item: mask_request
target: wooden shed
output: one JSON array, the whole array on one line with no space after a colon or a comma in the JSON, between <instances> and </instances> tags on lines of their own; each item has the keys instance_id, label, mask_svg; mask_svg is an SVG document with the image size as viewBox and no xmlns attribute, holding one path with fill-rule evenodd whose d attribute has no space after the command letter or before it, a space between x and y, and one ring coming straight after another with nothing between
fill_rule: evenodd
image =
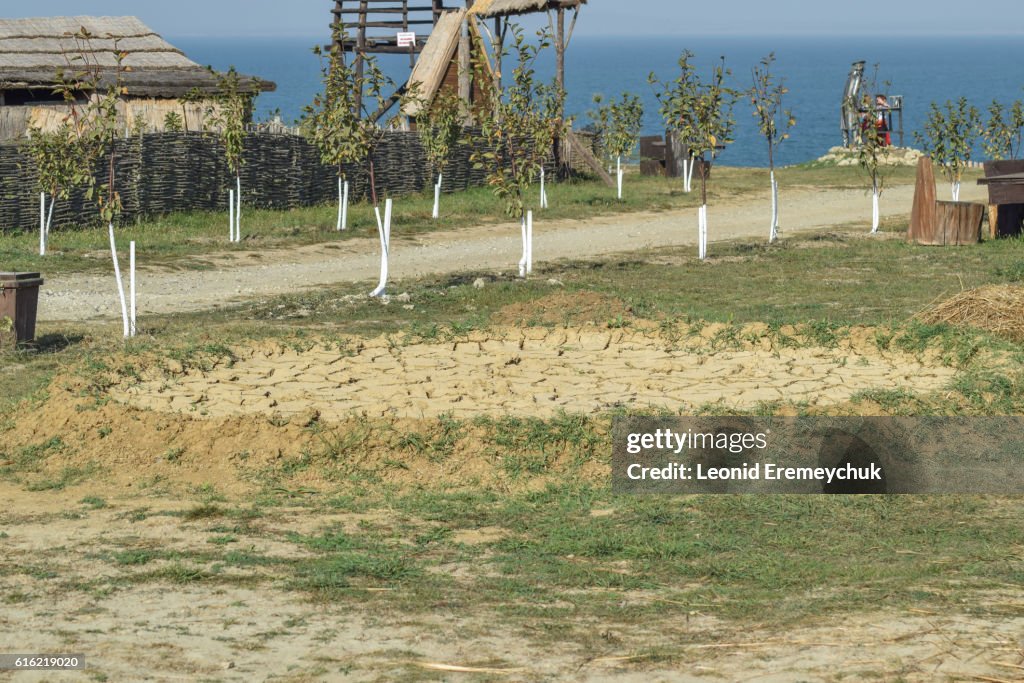
<instances>
[{"instance_id":1,"label":"wooden shed","mask_svg":"<svg viewBox=\"0 0 1024 683\"><path fill-rule=\"evenodd\" d=\"M0 141L24 137L31 126L45 129L59 124L67 110L63 98L53 92L60 72L74 73L82 70L80 55L102 70L101 86L109 83L114 76L116 62L113 52L115 46L128 54L123 64L131 68L122 75L127 89L121 112L126 130L163 131L168 113L177 113L189 130L203 129L211 101L218 84L216 76L192 60L135 17L98 17L76 16L20 19L0 19ZM242 76L242 88L254 94L275 89L274 83L249 76ZM75 39L84 30L93 37L88 40ZM84 102L90 94L82 92L79 98Z\"/></svg>"}]
</instances>

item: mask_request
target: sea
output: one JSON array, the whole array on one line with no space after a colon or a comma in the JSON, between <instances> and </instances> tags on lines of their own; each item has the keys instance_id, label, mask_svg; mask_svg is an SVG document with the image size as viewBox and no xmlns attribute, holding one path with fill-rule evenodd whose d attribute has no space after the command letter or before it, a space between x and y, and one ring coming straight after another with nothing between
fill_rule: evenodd
<instances>
[{"instance_id":1,"label":"sea","mask_svg":"<svg viewBox=\"0 0 1024 683\"><path fill-rule=\"evenodd\" d=\"M776 55L773 71L789 90L783 106L794 114L798 123L777 151L777 162L785 166L814 160L841 143L840 112L844 86L853 61L866 61L867 71L887 94L904 96L905 145L916 146L914 131L921 132L930 104L965 97L985 115L993 99L1006 103L1024 98L1024 40L1011 36L740 37L615 37L578 35L572 39L566 59L567 110L579 126L587 125L595 94L613 98L626 91L641 96L645 106L644 135L664 133L654 89L647 80L652 73L664 82L676 78L681 51L692 51L703 76L710 76L712 65L724 56L733 88L748 89L752 83L752 68L770 53ZM320 88L320 60L311 52L316 39L280 38L169 38L195 61L222 70L234 65L239 71L277 82L277 91L263 94L257 100L257 120L279 115L287 123L295 122ZM749 101L737 101L733 113L736 122L735 141L720 155L719 162L730 166L761 167L768 165L766 144L759 134ZM408 56L383 56L382 66L395 82L405 81L409 73ZM554 74L554 55L546 53L537 63L538 76L549 80Z\"/></svg>"}]
</instances>

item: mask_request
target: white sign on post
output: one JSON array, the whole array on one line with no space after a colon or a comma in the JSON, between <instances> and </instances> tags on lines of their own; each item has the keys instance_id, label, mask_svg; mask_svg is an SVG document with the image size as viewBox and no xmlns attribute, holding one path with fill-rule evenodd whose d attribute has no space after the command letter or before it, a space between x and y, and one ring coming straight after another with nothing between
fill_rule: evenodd
<instances>
[{"instance_id":1,"label":"white sign on post","mask_svg":"<svg viewBox=\"0 0 1024 683\"><path fill-rule=\"evenodd\" d=\"M398 47L414 47L416 44L416 32L399 32L397 35L397 41Z\"/></svg>"}]
</instances>

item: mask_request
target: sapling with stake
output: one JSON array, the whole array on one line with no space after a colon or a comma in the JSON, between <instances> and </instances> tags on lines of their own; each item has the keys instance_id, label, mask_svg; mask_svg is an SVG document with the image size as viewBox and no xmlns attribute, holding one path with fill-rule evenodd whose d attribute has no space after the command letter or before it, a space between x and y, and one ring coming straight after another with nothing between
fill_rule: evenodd
<instances>
[{"instance_id":1,"label":"sapling with stake","mask_svg":"<svg viewBox=\"0 0 1024 683\"><path fill-rule=\"evenodd\" d=\"M876 234L880 226L880 200L891 168L888 164L889 148L885 133L877 124L880 113L878 97L873 97L872 93L878 93L877 82L878 65L876 63L874 74L867 84L866 90L851 96L847 102L848 110L859 111L861 116L861 123L857 138L857 163L869 182L872 199L872 211L871 234Z\"/></svg>"},{"instance_id":2,"label":"sapling with stake","mask_svg":"<svg viewBox=\"0 0 1024 683\"><path fill-rule=\"evenodd\" d=\"M370 194L375 208L377 204L374 167L371 152L383 133L382 129L367 116L366 103L372 103L381 110L385 102L384 93L390 83L372 56L364 56L364 72L360 75L354 67L346 62L344 53L337 47L342 41L335 40L334 45L326 52L319 46L313 48L313 52L321 58L321 67L323 90L315 96L311 104L304 107L301 128L304 134L318 149L322 163L337 169L338 201L337 230L342 231L348 228L348 212L351 190L348 172L354 166L365 161L369 162ZM337 23L333 28L336 36L343 39L346 35ZM362 94L363 109L359 110L360 94Z\"/></svg>"},{"instance_id":3,"label":"sapling with stake","mask_svg":"<svg viewBox=\"0 0 1024 683\"><path fill-rule=\"evenodd\" d=\"M939 165L951 186L953 201L958 203L963 172L969 167L974 146L982 131L980 112L962 96L956 103L948 101L941 107L933 102L930 107L924 126L924 135L915 132L916 139L926 153Z\"/></svg>"},{"instance_id":4,"label":"sapling with stake","mask_svg":"<svg viewBox=\"0 0 1024 683\"><path fill-rule=\"evenodd\" d=\"M782 142L790 137L789 130L796 124L796 120L790 111L782 109L782 101L788 91L782 79L776 80L771 70L775 60L775 53L770 53L767 57L763 58L758 66L753 68L753 83L749 95L760 132L767 144L771 189L771 213L769 237L769 243L775 242L778 237L779 227L779 200L778 185L775 170L775 151Z\"/></svg>"},{"instance_id":5,"label":"sapling with stake","mask_svg":"<svg viewBox=\"0 0 1024 683\"><path fill-rule=\"evenodd\" d=\"M683 180L684 192L688 193L692 191L692 176L695 165L695 153L691 143L696 134L696 123L693 118L695 111L694 103L700 87L700 81L692 61L695 55L687 49L681 55L677 63L679 70L679 76L670 82L661 82L653 72L649 76L648 81L655 89L655 95L659 103L659 110L668 130L686 151L683 161Z\"/></svg>"},{"instance_id":6,"label":"sapling with stake","mask_svg":"<svg viewBox=\"0 0 1024 683\"><path fill-rule=\"evenodd\" d=\"M74 187L88 185L92 170L85 164L95 156L91 147L96 145L89 135L89 120L81 109L78 99L79 92L95 93L99 86L99 71L88 64L83 56L63 53L67 68L58 69L54 94L61 96L68 111L56 127L49 130L39 126L30 125L25 150L34 163L37 173L37 188L40 193L40 256L47 254L55 204L58 199L66 200ZM75 39L79 48L85 47L90 37L84 34Z\"/></svg>"},{"instance_id":7,"label":"sapling with stake","mask_svg":"<svg viewBox=\"0 0 1024 683\"><path fill-rule=\"evenodd\" d=\"M687 141L691 156L691 168L699 163L701 169L701 203L698 213L698 255L701 260L707 259L708 229L708 183L707 162L716 156L719 148L731 143L735 123L731 112L739 93L725 85L725 78L730 75L723 57L713 66L710 79L704 83L691 66L692 52L684 51L679 61L682 76L664 85L664 91L658 94L662 114L669 129L674 130ZM652 73L651 83L659 83Z\"/></svg>"},{"instance_id":8,"label":"sapling with stake","mask_svg":"<svg viewBox=\"0 0 1024 683\"><path fill-rule=\"evenodd\" d=\"M228 168L235 178L235 187L233 199L229 191L229 215L231 219L230 241L237 243L241 241L241 223L242 201L241 168L244 163L246 125L251 116L253 97L253 93L245 90L238 72L232 66L225 74L210 70L217 80L216 107L213 111L210 121L218 130Z\"/></svg>"},{"instance_id":9,"label":"sapling with stake","mask_svg":"<svg viewBox=\"0 0 1024 683\"><path fill-rule=\"evenodd\" d=\"M81 70L72 79L60 78L66 99L82 92L89 92L89 100L84 112L79 116L76 109L71 110L74 131L79 144L74 145L76 175L86 186L86 198L96 201L100 216L108 225L108 234L123 323L123 333L126 338L133 335L115 239L114 223L122 211L122 200L116 189L116 140L121 130L118 114L118 104L129 91L124 83L124 75L131 68L125 63L129 53L120 49L118 40L114 38L111 53L114 59L113 78L109 78L105 89L101 89L101 77L110 70L102 65L99 52L92 48L93 35L83 28L73 36L76 46L75 55L67 59L70 66ZM100 182L92 172L104 154L107 160L105 182Z\"/></svg>"},{"instance_id":10,"label":"sapling with stake","mask_svg":"<svg viewBox=\"0 0 1024 683\"><path fill-rule=\"evenodd\" d=\"M596 120L601 144L609 165L614 161L617 184L617 199L623 200L623 181L624 177L623 158L631 155L639 142L644 112L642 102L638 96L628 93L623 93L618 101L614 99L603 105L603 97L599 95L594 96L594 102L599 105L598 111L590 114Z\"/></svg>"},{"instance_id":11,"label":"sapling with stake","mask_svg":"<svg viewBox=\"0 0 1024 683\"><path fill-rule=\"evenodd\" d=\"M438 219L440 215L440 196L443 184L443 176L450 159L451 153L458 141L462 130L463 115L461 102L457 95L450 92L442 92L436 96L432 103L423 103L416 118L417 128L429 167L436 176L436 181L433 186L434 192L433 219Z\"/></svg>"},{"instance_id":12,"label":"sapling with stake","mask_svg":"<svg viewBox=\"0 0 1024 683\"><path fill-rule=\"evenodd\" d=\"M526 196L537 171L548 159L555 140L565 126L561 116L564 93L556 83L548 84L539 83L535 76L535 63L540 53L550 45L550 35L542 30L537 44L528 43L520 26L508 25L512 36L511 52L516 56L516 66L503 94L496 90L490 93L488 115L480 117L484 151L476 152L472 157L475 168L486 169L488 183L498 198L504 201L506 214L519 220L523 245L519 276L524 277L532 270L532 241L533 229L532 212L527 213Z\"/></svg>"}]
</instances>

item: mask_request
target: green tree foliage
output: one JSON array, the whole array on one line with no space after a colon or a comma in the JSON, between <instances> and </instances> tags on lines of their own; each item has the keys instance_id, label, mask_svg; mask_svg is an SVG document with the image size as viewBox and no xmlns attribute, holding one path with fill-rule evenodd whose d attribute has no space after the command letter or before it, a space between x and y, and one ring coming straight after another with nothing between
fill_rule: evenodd
<instances>
[{"instance_id":1,"label":"green tree foliage","mask_svg":"<svg viewBox=\"0 0 1024 683\"><path fill-rule=\"evenodd\" d=\"M706 82L696 81L696 90L688 117L692 122L692 134L690 138L690 147L693 157L705 161L716 156L719 147L731 144L735 121L732 115L732 108L738 98L738 93L725 85L725 78L732 74L725 66L725 60L723 56L712 69L711 78ZM707 189L708 173L701 173L701 192L702 204L707 204Z\"/></svg>"},{"instance_id":2,"label":"green tree foliage","mask_svg":"<svg viewBox=\"0 0 1024 683\"><path fill-rule=\"evenodd\" d=\"M697 134L697 124L694 118L696 113L696 101L701 85L695 67L692 62L695 55L687 49L681 55L678 61L679 75L673 81L661 82L653 72L649 76L648 81L655 89L655 94L659 104L659 112L665 122L667 130L674 134L677 140L691 150L691 159L693 155L691 143Z\"/></svg>"},{"instance_id":3,"label":"green tree foliage","mask_svg":"<svg viewBox=\"0 0 1024 683\"><path fill-rule=\"evenodd\" d=\"M456 145L462 132L463 115L460 99L454 93L447 92L438 94L432 103L422 105L416 118L417 129L428 163L433 171L433 175L442 174L446 168L452 151Z\"/></svg>"},{"instance_id":4,"label":"green tree foliage","mask_svg":"<svg viewBox=\"0 0 1024 683\"><path fill-rule=\"evenodd\" d=\"M74 185L85 181L79 170L78 164L83 154L75 148L82 143L73 126L64 120L56 129L49 131L34 127L30 129L25 149L37 169L37 189L50 195L52 199L67 199Z\"/></svg>"},{"instance_id":5,"label":"green tree foliage","mask_svg":"<svg viewBox=\"0 0 1024 683\"><path fill-rule=\"evenodd\" d=\"M631 155L639 142L644 111L641 99L634 94L623 93L619 99L612 99L606 104L602 95L595 95L593 101L599 108L589 114L595 125L600 143L608 161L613 162L619 158Z\"/></svg>"},{"instance_id":6,"label":"green tree foliage","mask_svg":"<svg viewBox=\"0 0 1024 683\"><path fill-rule=\"evenodd\" d=\"M242 87L241 77L233 66L225 73L217 72L210 68L217 81L217 91L213 99L215 105L210 112L209 120L218 130L220 139L225 151L225 158L229 169L237 178L244 162L246 125L251 116L254 94Z\"/></svg>"},{"instance_id":7,"label":"green tree foliage","mask_svg":"<svg viewBox=\"0 0 1024 683\"><path fill-rule=\"evenodd\" d=\"M551 44L548 32L538 32L539 41L535 44L528 43L520 26L510 25L512 40L511 53L517 57L511 80L502 93L495 90L490 96L490 116L481 117L482 140L488 151L473 154L475 168L486 169L489 183L497 197L505 202L506 213L511 217L522 218L526 210L526 194L538 169L550 156L555 139L563 132L564 124L560 115L564 94L555 82L548 84L537 82L535 66L539 54Z\"/></svg>"},{"instance_id":8,"label":"green tree foliage","mask_svg":"<svg viewBox=\"0 0 1024 683\"><path fill-rule=\"evenodd\" d=\"M981 132L984 151L991 160L1017 159L1021 153L1022 141L1024 134L1024 102L1017 100L1008 108L994 99L988 109L989 117Z\"/></svg>"},{"instance_id":9,"label":"green tree foliage","mask_svg":"<svg viewBox=\"0 0 1024 683\"><path fill-rule=\"evenodd\" d=\"M945 176L953 186L954 200L958 200L959 186L963 172L968 166L971 159L974 145L982 131L980 112L962 96L956 102L948 101L941 107L933 102L930 107L925 123L924 134L915 133L915 138L924 151L941 167Z\"/></svg>"},{"instance_id":10,"label":"green tree foliage","mask_svg":"<svg viewBox=\"0 0 1024 683\"><path fill-rule=\"evenodd\" d=\"M181 114L171 111L166 114L164 118L164 131L169 132L184 132L184 127L183 118Z\"/></svg>"},{"instance_id":11,"label":"green tree foliage","mask_svg":"<svg viewBox=\"0 0 1024 683\"><path fill-rule=\"evenodd\" d=\"M782 142L789 138L791 129L797 122L791 111L782 109L782 103L785 96L789 91L782 79L777 80L771 70L775 60L775 53L770 53L753 70L753 85L748 94L760 132L767 142L769 167L773 171L775 166L774 159L775 151Z\"/></svg>"},{"instance_id":12,"label":"green tree foliage","mask_svg":"<svg viewBox=\"0 0 1024 683\"><path fill-rule=\"evenodd\" d=\"M323 89L303 111L302 130L318 149L323 163L335 167L339 177L345 178L349 168L368 160L370 165L371 193L376 204L376 194L371 153L385 131L369 115L366 104L373 103L378 111L386 105L385 90L394 83L385 76L374 57L367 55L363 57L363 75L358 74L353 66L347 63L344 52L335 45L326 54L319 46L312 49L321 59Z\"/></svg>"}]
</instances>

